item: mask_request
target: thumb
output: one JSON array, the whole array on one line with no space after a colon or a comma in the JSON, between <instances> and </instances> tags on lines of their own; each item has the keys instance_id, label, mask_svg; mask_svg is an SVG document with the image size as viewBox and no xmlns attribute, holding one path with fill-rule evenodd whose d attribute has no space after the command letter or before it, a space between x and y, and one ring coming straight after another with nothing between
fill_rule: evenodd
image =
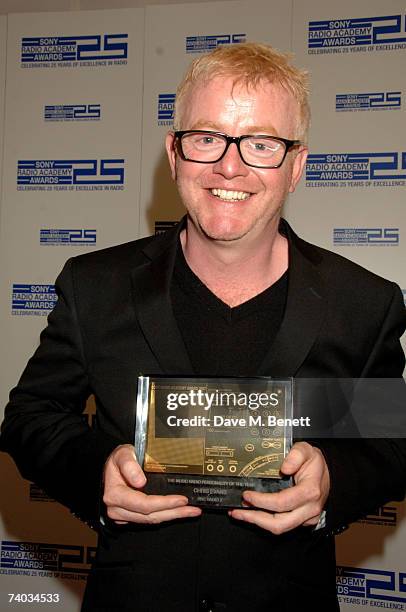
<instances>
[{"instance_id":1,"label":"thumb","mask_svg":"<svg viewBox=\"0 0 406 612\"><path fill-rule=\"evenodd\" d=\"M288 454L285 458L282 464L281 468L281 472L287 475L292 475L296 473L305 462L308 458L308 451L306 443L299 442L299 443L294 444Z\"/></svg>"},{"instance_id":2,"label":"thumb","mask_svg":"<svg viewBox=\"0 0 406 612\"><path fill-rule=\"evenodd\" d=\"M118 472L127 485L136 488L142 488L146 483L146 478L136 458L134 448L130 445L124 445L117 448L113 455L112 459Z\"/></svg>"}]
</instances>

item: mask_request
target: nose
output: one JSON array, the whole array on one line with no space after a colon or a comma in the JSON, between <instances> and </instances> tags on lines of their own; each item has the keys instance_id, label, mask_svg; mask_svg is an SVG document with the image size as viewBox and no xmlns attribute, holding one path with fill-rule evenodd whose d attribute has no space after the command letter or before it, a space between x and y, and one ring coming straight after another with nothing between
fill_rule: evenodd
<instances>
[{"instance_id":1,"label":"nose","mask_svg":"<svg viewBox=\"0 0 406 612\"><path fill-rule=\"evenodd\" d=\"M217 162L213 164L213 172L221 175L228 179L238 176L246 176L249 172L249 168L242 160L237 147L237 144L233 142L229 146L223 158Z\"/></svg>"}]
</instances>

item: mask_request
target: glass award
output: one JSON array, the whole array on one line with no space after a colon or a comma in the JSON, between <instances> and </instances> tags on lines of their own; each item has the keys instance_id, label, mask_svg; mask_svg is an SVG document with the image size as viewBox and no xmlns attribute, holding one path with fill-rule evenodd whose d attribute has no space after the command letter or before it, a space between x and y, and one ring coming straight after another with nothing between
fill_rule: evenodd
<instances>
[{"instance_id":1,"label":"glass award","mask_svg":"<svg viewBox=\"0 0 406 612\"><path fill-rule=\"evenodd\" d=\"M139 376L138 383L135 441L136 456L146 475L147 483L144 492L154 494L181 494L187 496L190 504L203 507L224 508L242 507L242 491L274 492L292 485L292 479L281 474L280 468L292 444L292 416L293 394L292 379L274 379L267 377L239 378L175 377Z\"/></svg>"}]
</instances>

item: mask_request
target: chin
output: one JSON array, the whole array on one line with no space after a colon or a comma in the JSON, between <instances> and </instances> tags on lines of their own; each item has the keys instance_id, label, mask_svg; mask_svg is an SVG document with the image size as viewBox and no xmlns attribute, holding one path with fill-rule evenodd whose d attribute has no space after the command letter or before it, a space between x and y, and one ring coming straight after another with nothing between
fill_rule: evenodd
<instances>
[{"instance_id":1,"label":"chin","mask_svg":"<svg viewBox=\"0 0 406 612\"><path fill-rule=\"evenodd\" d=\"M209 238L213 240L224 241L234 241L243 238L248 233L251 228L237 220L229 220L225 221L213 220L212 221L199 223L199 226L202 232Z\"/></svg>"}]
</instances>

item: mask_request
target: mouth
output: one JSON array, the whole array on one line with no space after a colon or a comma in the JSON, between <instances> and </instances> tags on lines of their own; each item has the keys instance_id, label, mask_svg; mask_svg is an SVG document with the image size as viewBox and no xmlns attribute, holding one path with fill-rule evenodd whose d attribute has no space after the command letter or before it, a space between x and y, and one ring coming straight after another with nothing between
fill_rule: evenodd
<instances>
[{"instance_id":1,"label":"mouth","mask_svg":"<svg viewBox=\"0 0 406 612\"><path fill-rule=\"evenodd\" d=\"M246 200L251 196L250 192L230 190L227 190L214 188L210 190L211 194L216 197L224 201L233 202L238 201L242 201Z\"/></svg>"}]
</instances>

